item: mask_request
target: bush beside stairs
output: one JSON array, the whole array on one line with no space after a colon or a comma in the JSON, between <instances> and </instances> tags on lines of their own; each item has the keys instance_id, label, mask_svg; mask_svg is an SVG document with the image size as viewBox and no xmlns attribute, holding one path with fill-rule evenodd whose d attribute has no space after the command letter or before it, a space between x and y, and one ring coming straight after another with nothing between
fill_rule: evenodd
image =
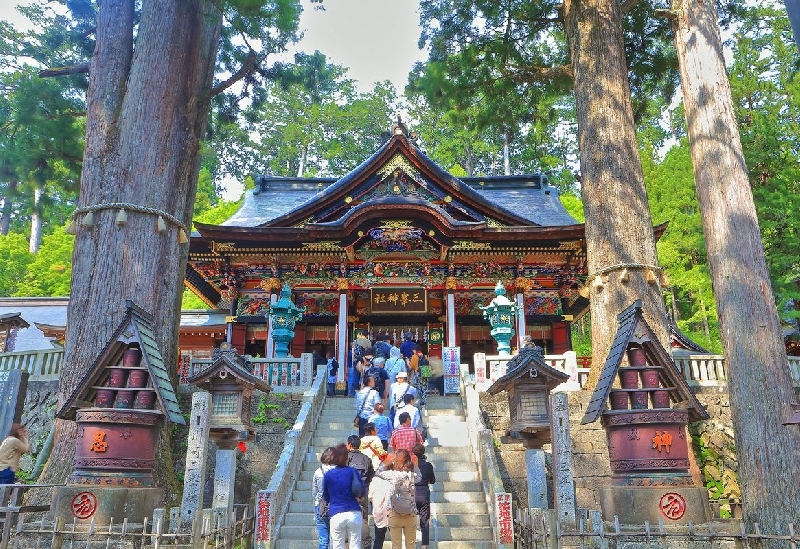
<instances>
[{"instance_id":1,"label":"bush beside stairs","mask_svg":"<svg viewBox=\"0 0 800 549\"><path fill-rule=\"evenodd\" d=\"M429 549L491 549L495 548L485 497L478 474L478 467L471 458L466 424L460 397L455 396L430 396L422 410L424 422L428 425L429 433L427 452L428 459L434 466L437 481L432 487L431 524ZM315 549L318 545L316 529L314 522L311 483L314 472L319 465L319 456L325 448L343 442L351 434L354 411L352 398L328 396L312 439L313 450L310 461L306 461L295 485L287 513L284 517L275 546L280 549ZM391 549L389 533L382 549ZM417 530L417 547L421 546L420 534ZM374 533L371 516L370 529Z\"/></svg>"}]
</instances>

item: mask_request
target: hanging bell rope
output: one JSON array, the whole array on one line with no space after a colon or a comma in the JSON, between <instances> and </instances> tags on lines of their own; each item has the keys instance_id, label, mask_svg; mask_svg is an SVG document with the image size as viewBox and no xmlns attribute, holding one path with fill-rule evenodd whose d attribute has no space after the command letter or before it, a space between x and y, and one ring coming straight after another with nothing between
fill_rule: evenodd
<instances>
[{"instance_id":1,"label":"hanging bell rope","mask_svg":"<svg viewBox=\"0 0 800 549\"><path fill-rule=\"evenodd\" d=\"M178 228L178 244L186 244L188 240L185 224L173 216L166 212L153 208L126 203L105 203L75 209L72 215L72 221L66 230L68 234L76 234L78 229L76 221L81 216L83 216L79 224L83 227L90 228L95 226L95 212L106 210L118 210L115 220L117 226L122 227L127 224L127 212L130 211L157 216L156 223L156 231L161 234L165 233L168 229L168 223Z\"/></svg>"}]
</instances>

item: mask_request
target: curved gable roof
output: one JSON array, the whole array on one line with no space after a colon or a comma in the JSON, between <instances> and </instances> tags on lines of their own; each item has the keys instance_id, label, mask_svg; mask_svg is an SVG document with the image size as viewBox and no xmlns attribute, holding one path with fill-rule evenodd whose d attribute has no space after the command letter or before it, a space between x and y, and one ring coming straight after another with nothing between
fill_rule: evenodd
<instances>
[{"instance_id":1,"label":"curved gable roof","mask_svg":"<svg viewBox=\"0 0 800 549\"><path fill-rule=\"evenodd\" d=\"M568 214L558 198L557 189L546 184L546 177L539 174L498 178L457 178L440 168L404 135L395 135L370 157L345 176L337 180L330 178L302 178L259 177L257 191L247 194L239 211L221 225L229 227L289 227L307 224L333 224L346 218L350 211L361 205L375 205L392 195L378 192L379 186L385 184L399 168L405 176L404 180L411 190L391 197L397 201L428 205L444 218L457 216L456 222L486 223L490 221L509 226L555 226L576 225L577 221Z\"/></svg>"}]
</instances>

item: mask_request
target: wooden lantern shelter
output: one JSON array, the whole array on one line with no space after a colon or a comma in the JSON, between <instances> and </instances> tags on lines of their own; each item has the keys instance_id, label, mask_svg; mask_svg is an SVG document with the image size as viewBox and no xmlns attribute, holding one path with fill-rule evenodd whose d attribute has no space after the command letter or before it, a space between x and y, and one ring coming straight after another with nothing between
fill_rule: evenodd
<instances>
[{"instance_id":1,"label":"wooden lantern shelter","mask_svg":"<svg viewBox=\"0 0 800 549\"><path fill-rule=\"evenodd\" d=\"M493 395L505 390L508 394L511 423L508 433L511 437L522 440L527 448L539 448L551 439L551 427L550 392L557 386L569 380L570 375L545 364L540 348L531 343L522 348L507 364L507 373L488 388L487 392Z\"/></svg>"},{"instance_id":2,"label":"wooden lantern shelter","mask_svg":"<svg viewBox=\"0 0 800 549\"><path fill-rule=\"evenodd\" d=\"M225 343L221 348L216 350L210 366L188 378L188 382L211 393L211 414L209 418L210 438L218 443L225 441L249 441L255 439L255 431L250 422L252 397L254 389L267 393L272 389L267 382L252 374L252 365Z\"/></svg>"}]
</instances>

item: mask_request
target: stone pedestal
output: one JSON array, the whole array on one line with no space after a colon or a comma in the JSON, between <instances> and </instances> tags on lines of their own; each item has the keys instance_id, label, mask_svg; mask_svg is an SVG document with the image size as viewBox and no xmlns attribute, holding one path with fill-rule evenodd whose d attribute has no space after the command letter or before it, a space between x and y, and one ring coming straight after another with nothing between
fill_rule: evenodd
<instances>
[{"instance_id":1,"label":"stone pedestal","mask_svg":"<svg viewBox=\"0 0 800 549\"><path fill-rule=\"evenodd\" d=\"M209 431L209 425L208 421L211 398L210 392L200 391L193 394L191 418L187 446L183 496L181 504L181 524L189 524L193 521L195 516L203 507L203 486L205 478L205 472Z\"/></svg>"},{"instance_id":2,"label":"stone pedestal","mask_svg":"<svg viewBox=\"0 0 800 549\"><path fill-rule=\"evenodd\" d=\"M114 524L120 524L126 517L130 523L142 523L145 518L150 520L155 509L163 506L164 491L160 488L140 488L68 485L55 488L51 513L52 518L62 517L69 523L73 518L80 524L89 523L93 519L97 525L110 524L112 517Z\"/></svg>"},{"instance_id":3,"label":"stone pedestal","mask_svg":"<svg viewBox=\"0 0 800 549\"><path fill-rule=\"evenodd\" d=\"M540 449L525 449L525 457L527 474L528 494L528 507L544 509L548 509L547 480L544 451Z\"/></svg>"},{"instance_id":4,"label":"stone pedestal","mask_svg":"<svg viewBox=\"0 0 800 549\"><path fill-rule=\"evenodd\" d=\"M236 472L236 442L226 444L218 441L217 443L219 447L216 454L214 484L214 488L212 504L213 509L222 509L227 511L229 516L233 513L234 491Z\"/></svg>"},{"instance_id":5,"label":"stone pedestal","mask_svg":"<svg viewBox=\"0 0 800 549\"><path fill-rule=\"evenodd\" d=\"M711 516L708 500L708 490L700 487L668 486L664 487L615 487L598 489L603 518L606 521L613 521L615 515L619 516L620 522L624 524L643 524L648 521L652 524L657 524L660 517L666 525L684 525L690 522L696 524L708 522Z\"/></svg>"},{"instance_id":6,"label":"stone pedestal","mask_svg":"<svg viewBox=\"0 0 800 549\"><path fill-rule=\"evenodd\" d=\"M576 524L576 495L574 477L572 442L569 419L569 397L564 391L551 394L551 430L553 466L554 506L557 512L558 520L563 524Z\"/></svg>"}]
</instances>

